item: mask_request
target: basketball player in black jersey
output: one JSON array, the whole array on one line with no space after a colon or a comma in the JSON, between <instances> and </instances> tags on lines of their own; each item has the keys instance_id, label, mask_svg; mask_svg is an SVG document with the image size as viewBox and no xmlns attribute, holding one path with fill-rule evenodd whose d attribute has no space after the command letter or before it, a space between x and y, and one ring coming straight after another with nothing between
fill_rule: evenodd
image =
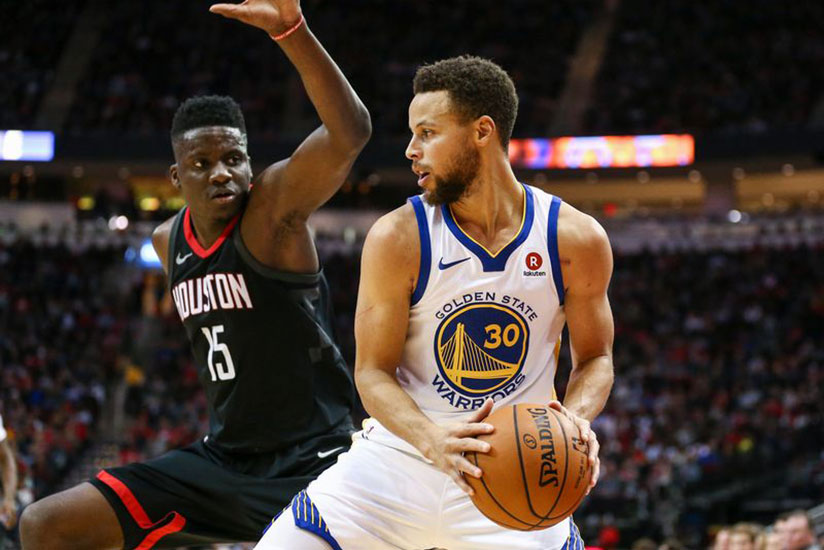
<instances>
[{"instance_id":1,"label":"basketball player in black jersey","mask_svg":"<svg viewBox=\"0 0 824 550\"><path fill-rule=\"evenodd\" d=\"M239 107L229 98L211 96L191 99L179 107L171 130L175 161L169 173L188 206L156 229L152 240L166 271L177 310L186 328L210 407L211 432L197 443L146 462L102 471L93 480L35 503L24 512L21 523L24 550L139 548L168 548L218 541L256 541L273 516L350 445L351 429L350 411L354 398L353 382L332 338L328 290L307 225L307 217L336 192L371 133L369 114L332 59L308 29L297 0L247 0L239 5L217 4L211 11L265 30L274 38L298 71L322 122L288 159L273 164L258 176L252 188L245 125Z\"/></svg>"}]
</instances>

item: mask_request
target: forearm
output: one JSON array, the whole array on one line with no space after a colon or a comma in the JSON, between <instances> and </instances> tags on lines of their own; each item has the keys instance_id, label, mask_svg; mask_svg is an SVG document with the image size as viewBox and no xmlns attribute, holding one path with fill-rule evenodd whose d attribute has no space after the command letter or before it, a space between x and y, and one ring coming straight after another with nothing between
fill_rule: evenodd
<instances>
[{"instance_id":1,"label":"forearm","mask_svg":"<svg viewBox=\"0 0 824 550\"><path fill-rule=\"evenodd\" d=\"M609 396L613 383L613 366L611 356L603 355L578 363L573 370L569 380L563 405L573 413L590 421L594 420L604 407Z\"/></svg>"},{"instance_id":2,"label":"forearm","mask_svg":"<svg viewBox=\"0 0 824 550\"><path fill-rule=\"evenodd\" d=\"M308 27L306 22L301 27L287 38L278 42L282 49L299 73L307 93L329 135L344 148L360 150L371 134L371 125L369 113L342 72Z\"/></svg>"},{"instance_id":3,"label":"forearm","mask_svg":"<svg viewBox=\"0 0 824 550\"><path fill-rule=\"evenodd\" d=\"M395 376L380 369L357 369L356 374L356 383L365 410L391 432L409 443L426 456L430 450L430 434L438 428L420 409L411 397L400 387Z\"/></svg>"}]
</instances>

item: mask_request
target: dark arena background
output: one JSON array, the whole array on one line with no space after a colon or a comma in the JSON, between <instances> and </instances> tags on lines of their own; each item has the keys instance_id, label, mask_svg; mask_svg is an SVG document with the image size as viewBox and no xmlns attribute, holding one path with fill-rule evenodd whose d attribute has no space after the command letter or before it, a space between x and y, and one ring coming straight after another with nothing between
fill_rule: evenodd
<instances>
[{"instance_id":1,"label":"dark arena background","mask_svg":"<svg viewBox=\"0 0 824 550\"><path fill-rule=\"evenodd\" d=\"M803 509L817 541L824 541L824 68L824 3L811 1L471 0L303 0L306 19L357 90L372 115L373 136L342 188L311 220L333 296L339 340L350 366L354 360L353 320L362 240L374 220L419 191L404 154L412 75L419 64L466 52L494 59L511 74L521 103L509 156L521 181L546 189L600 220L610 236L616 260L610 295L615 321L615 384L608 405L593 425L601 442L602 480L574 516L589 547L644 550L693 548L797 550L808 547L779 518ZM29 0L2 2L0 141L0 411L18 467L17 508L93 476L100 468L153 457L199 438L208 428L206 405L186 338L148 239L153 228L184 205L166 175L172 156L168 135L173 112L185 97L206 93L230 94L245 111L255 171L288 154L318 122L294 69L266 35L208 13L209 2L190 0L130 2ZM562 396L571 361L565 345L557 385ZM730 527L749 533L747 546L729 546ZM17 530L4 534L0 548L19 548Z\"/></svg>"}]
</instances>

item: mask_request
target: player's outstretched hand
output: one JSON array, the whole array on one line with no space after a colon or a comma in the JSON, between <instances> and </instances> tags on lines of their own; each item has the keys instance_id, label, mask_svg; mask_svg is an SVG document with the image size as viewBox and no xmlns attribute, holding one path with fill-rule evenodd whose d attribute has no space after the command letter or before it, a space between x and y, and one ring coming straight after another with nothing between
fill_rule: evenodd
<instances>
[{"instance_id":1,"label":"player's outstretched hand","mask_svg":"<svg viewBox=\"0 0 824 550\"><path fill-rule=\"evenodd\" d=\"M600 446L596 434L591 428L590 422L586 419L576 415L563 406L558 400L550 402L549 406L563 414L578 427L581 440L588 444L589 450L588 459L592 472L591 482L587 491L587 495L597 483L600 472L600 460L598 455Z\"/></svg>"},{"instance_id":2,"label":"player's outstretched hand","mask_svg":"<svg viewBox=\"0 0 824 550\"><path fill-rule=\"evenodd\" d=\"M473 491L463 478L463 473L478 478L483 474L480 469L465 458L463 453L472 451L486 453L491 449L490 444L479 440L475 436L491 433L494 429L493 425L481 422L490 414L494 403L492 399L487 399L484 403L467 421L448 424L438 426L428 439L428 448L424 455L439 469L449 475L462 490L472 496Z\"/></svg>"},{"instance_id":3,"label":"player's outstretched hand","mask_svg":"<svg viewBox=\"0 0 824 550\"><path fill-rule=\"evenodd\" d=\"M210 11L228 18L236 19L244 23L261 29L272 35L278 35L293 27L300 21L302 14L299 0L244 0L241 4L219 3L211 6Z\"/></svg>"}]
</instances>

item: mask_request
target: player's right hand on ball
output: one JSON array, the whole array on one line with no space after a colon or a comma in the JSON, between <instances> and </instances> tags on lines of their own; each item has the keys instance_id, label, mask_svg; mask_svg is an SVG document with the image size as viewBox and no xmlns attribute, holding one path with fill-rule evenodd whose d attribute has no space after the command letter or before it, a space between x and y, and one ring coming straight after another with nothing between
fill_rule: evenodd
<instances>
[{"instance_id":1,"label":"player's right hand on ball","mask_svg":"<svg viewBox=\"0 0 824 550\"><path fill-rule=\"evenodd\" d=\"M463 455L467 452L475 452L488 453L491 448L488 443L478 440L477 436L490 433L495 429L492 425L481 421L490 414L494 403L492 399L487 399L468 421L436 426L427 438L426 452L423 453L436 467L451 477L460 488L471 496L473 491L463 478L463 474L467 474L477 478L481 477L482 471Z\"/></svg>"}]
</instances>

